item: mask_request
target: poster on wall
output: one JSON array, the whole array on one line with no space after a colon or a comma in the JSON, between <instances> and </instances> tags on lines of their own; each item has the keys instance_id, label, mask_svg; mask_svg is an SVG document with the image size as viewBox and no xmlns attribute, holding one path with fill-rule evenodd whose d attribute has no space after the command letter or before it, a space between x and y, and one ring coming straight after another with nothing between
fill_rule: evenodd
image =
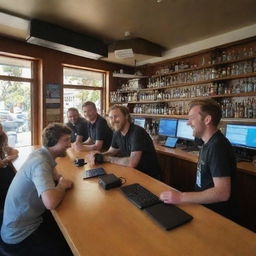
<instances>
[{"instance_id":1,"label":"poster on wall","mask_svg":"<svg viewBox=\"0 0 256 256\"><path fill-rule=\"evenodd\" d=\"M53 122L60 122L60 91L61 87L60 84L46 84L45 89L46 105L46 123Z\"/></svg>"}]
</instances>

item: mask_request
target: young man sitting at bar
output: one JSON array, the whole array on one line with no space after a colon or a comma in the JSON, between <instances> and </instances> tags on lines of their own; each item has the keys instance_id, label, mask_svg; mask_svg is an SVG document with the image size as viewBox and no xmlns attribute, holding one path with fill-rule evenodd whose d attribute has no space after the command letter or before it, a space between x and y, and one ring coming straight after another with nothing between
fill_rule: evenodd
<instances>
[{"instance_id":1,"label":"young man sitting at bar","mask_svg":"<svg viewBox=\"0 0 256 256\"><path fill-rule=\"evenodd\" d=\"M107 151L102 154L98 154L94 155L93 162L108 162L126 166L136 168L141 171L155 178L160 178L159 170L160 170L155 149L152 141L148 133L144 129L139 126L135 125L131 123L131 119L129 111L126 107L114 105L109 111L109 118L111 125L114 130L113 138L111 146L108 151Z\"/></svg>"},{"instance_id":2,"label":"young man sitting at bar","mask_svg":"<svg viewBox=\"0 0 256 256\"><path fill-rule=\"evenodd\" d=\"M84 115L88 122L88 135L89 135L88 139L84 142L82 142L82 135L83 131L81 130L78 131L78 135L76 141L72 146L75 150L80 151L90 151L95 150L99 151L106 150L108 149L111 143L112 137L112 131L109 127L106 120L97 113L96 105L92 102L88 101L83 104L82 108Z\"/></svg>"},{"instance_id":3,"label":"young man sitting at bar","mask_svg":"<svg viewBox=\"0 0 256 256\"><path fill-rule=\"evenodd\" d=\"M236 220L237 216L236 191L236 163L231 144L223 134L217 128L221 118L221 109L218 103L213 100L208 99L206 100L196 100L191 102L190 107L188 124L192 127L194 136L202 139L204 143L201 149L198 161L195 188L195 192L181 192L174 190L167 191L160 194L160 198L163 202L172 204L193 203L203 204L207 207L231 219Z\"/></svg>"},{"instance_id":4,"label":"young man sitting at bar","mask_svg":"<svg viewBox=\"0 0 256 256\"><path fill-rule=\"evenodd\" d=\"M72 182L58 175L55 168L56 164L55 159L66 155L66 150L71 146L70 139L71 130L66 125L54 123L47 126L43 132L43 146L39 149L31 153L29 157L15 176L9 188L5 203L3 221L1 229L1 246L5 248L10 255L72 255L70 250L56 223L48 210L55 209L60 204L66 193L66 191L72 187Z\"/></svg>"},{"instance_id":5,"label":"young man sitting at bar","mask_svg":"<svg viewBox=\"0 0 256 256\"><path fill-rule=\"evenodd\" d=\"M80 131L80 136L82 136L82 142L86 141L88 138L88 124L86 120L84 118L80 117L78 110L75 108L69 108L67 112L68 123L67 121L66 125L72 130L71 139L71 143L75 142L78 134L78 131Z\"/></svg>"}]
</instances>

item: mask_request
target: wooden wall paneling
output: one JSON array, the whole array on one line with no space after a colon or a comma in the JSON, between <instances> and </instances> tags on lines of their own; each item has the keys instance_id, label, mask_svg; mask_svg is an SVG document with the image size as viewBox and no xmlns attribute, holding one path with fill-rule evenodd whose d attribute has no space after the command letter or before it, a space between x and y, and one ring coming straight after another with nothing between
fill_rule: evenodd
<instances>
[{"instance_id":1,"label":"wooden wall paneling","mask_svg":"<svg viewBox=\"0 0 256 256\"><path fill-rule=\"evenodd\" d=\"M175 157L164 155L160 153L158 153L158 158L161 169L161 176L163 181L167 184L179 190L184 192L187 191L193 191L194 189L196 173L196 164L192 162L181 159Z\"/></svg>"},{"instance_id":2,"label":"wooden wall paneling","mask_svg":"<svg viewBox=\"0 0 256 256\"><path fill-rule=\"evenodd\" d=\"M73 55L34 45L21 41L1 36L0 37L0 53L8 54L9 56L27 58L34 58L40 60L42 64L41 67L39 64L39 74L42 70L41 77L37 77L39 90L37 93L39 97L43 96L43 88L47 83L63 85L63 79L62 72L63 64L78 66L101 70L112 73L113 71L122 69L126 72L134 71L134 68L121 65L98 60L94 60L81 57ZM35 128L33 132L34 137L33 142L36 143L40 142L41 138L41 134L42 128L46 125L45 104L45 100L43 100L41 104L39 101L35 110L34 111L36 119L37 117ZM109 76L109 81L106 82L109 86L109 89L113 88L117 88L116 81ZM107 109L108 101L103 105ZM43 108L40 110L40 103ZM61 99L61 105L62 103L62 97ZM61 115L61 121L63 116Z\"/></svg>"},{"instance_id":3,"label":"wooden wall paneling","mask_svg":"<svg viewBox=\"0 0 256 256\"><path fill-rule=\"evenodd\" d=\"M240 170L238 170L238 196L240 212L240 224L256 232L256 176L248 174Z\"/></svg>"},{"instance_id":4,"label":"wooden wall paneling","mask_svg":"<svg viewBox=\"0 0 256 256\"><path fill-rule=\"evenodd\" d=\"M173 168L174 172L174 176L175 188L183 192L194 191L196 172L196 164L188 161L183 160L178 158L174 158L173 161L173 166L175 166L175 168Z\"/></svg>"}]
</instances>

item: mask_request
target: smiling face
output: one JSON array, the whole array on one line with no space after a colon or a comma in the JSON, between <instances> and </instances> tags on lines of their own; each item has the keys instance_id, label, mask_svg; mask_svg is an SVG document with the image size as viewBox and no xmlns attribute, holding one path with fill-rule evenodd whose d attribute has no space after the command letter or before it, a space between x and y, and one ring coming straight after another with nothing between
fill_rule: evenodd
<instances>
[{"instance_id":1,"label":"smiling face","mask_svg":"<svg viewBox=\"0 0 256 256\"><path fill-rule=\"evenodd\" d=\"M78 121L79 117L79 113L77 111L73 110L69 110L67 114L68 121L74 125Z\"/></svg>"},{"instance_id":2,"label":"smiling face","mask_svg":"<svg viewBox=\"0 0 256 256\"><path fill-rule=\"evenodd\" d=\"M116 108L109 112L109 120L112 127L115 131L120 131L122 132L127 124L129 124L128 120L128 116L124 115L121 111L120 109Z\"/></svg>"},{"instance_id":3,"label":"smiling face","mask_svg":"<svg viewBox=\"0 0 256 256\"><path fill-rule=\"evenodd\" d=\"M94 106L89 105L85 106L82 108L84 116L89 122L94 122L97 118L97 110L93 107Z\"/></svg>"},{"instance_id":4,"label":"smiling face","mask_svg":"<svg viewBox=\"0 0 256 256\"><path fill-rule=\"evenodd\" d=\"M188 115L189 119L187 123L187 124L191 126L193 130L193 136L197 137L198 138L202 138L204 135L206 129L205 118L204 119L201 113L201 107L199 106L195 106L191 108Z\"/></svg>"}]
</instances>

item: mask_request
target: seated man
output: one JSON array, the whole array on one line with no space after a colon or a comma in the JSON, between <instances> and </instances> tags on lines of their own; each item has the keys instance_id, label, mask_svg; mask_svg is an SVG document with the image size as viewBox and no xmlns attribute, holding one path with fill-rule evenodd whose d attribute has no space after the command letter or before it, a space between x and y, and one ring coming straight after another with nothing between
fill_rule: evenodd
<instances>
[{"instance_id":1,"label":"seated man","mask_svg":"<svg viewBox=\"0 0 256 256\"><path fill-rule=\"evenodd\" d=\"M109 127L106 120L97 113L96 105L92 102L88 101L83 104L82 108L84 115L88 122L88 133L89 137L83 144L82 141L82 131L79 130L76 142L73 144L73 148L78 151L88 151L95 150L99 151L106 150L108 149L111 143L112 137L112 131Z\"/></svg>"},{"instance_id":2,"label":"seated man","mask_svg":"<svg viewBox=\"0 0 256 256\"><path fill-rule=\"evenodd\" d=\"M204 143L201 149L197 167L197 172L195 188L195 192L180 192L173 190L160 193L160 199L166 203L178 204L183 203L194 203L205 204L205 206L231 219L236 220L237 215L236 190L236 164L235 159L231 145L227 139L217 128L221 118L221 109L217 102L213 100L197 100L190 102L190 107L188 124L192 127L194 136L202 139Z\"/></svg>"},{"instance_id":3,"label":"seated man","mask_svg":"<svg viewBox=\"0 0 256 256\"><path fill-rule=\"evenodd\" d=\"M131 119L129 111L126 107L116 105L112 107L109 111L109 117L111 125L114 130L112 144L108 151L104 152L102 155L102 160L105 162L109 162L126 166L136 168L141 171L153 177L157 178L161 177L159 173L160 169L157 158L156 152L152 141L148 133L141 127L131 123ZM97 161L97 154L96 156L96 163Z\"/></svg>"},{"instance_id":4,"label":"seated man","mask_svg":"<svg viewBox=\"0 0 256 256\"><path fill-rule=\"evenodd\" d=\"M86 141L88 138L88 124L86 120L84 118L80 117L78 110L75 108L69 108L67 112L68 123L67 121L66 125L72 130L71 139L71 143L75 142L77 137L78 131L80 131L80 136L82 136L82 142Z\"/></svg>"},{"instance_id":5,"label":"seated man","mask_svg":"<svg viewBox=\"0 0 256 256\"><path fill-rule=\"evenodd\" d=\"M55 209L61 202L65 195L66 191L72 187L72 182L62 177L58 176L55 170L56 163L55 158L66 156L66 151L70 146L70 138L71 130L62 124L55 123L47 126L43 132L43 146L39 149L30 154L27 160L15 176L10 186L6 197L3 220L1 231L2 245L11 252L19 252L19 255L72 255L70 250L56 224L49 213L45 214L46 210Z\"/></svg>"}]
</instances>

